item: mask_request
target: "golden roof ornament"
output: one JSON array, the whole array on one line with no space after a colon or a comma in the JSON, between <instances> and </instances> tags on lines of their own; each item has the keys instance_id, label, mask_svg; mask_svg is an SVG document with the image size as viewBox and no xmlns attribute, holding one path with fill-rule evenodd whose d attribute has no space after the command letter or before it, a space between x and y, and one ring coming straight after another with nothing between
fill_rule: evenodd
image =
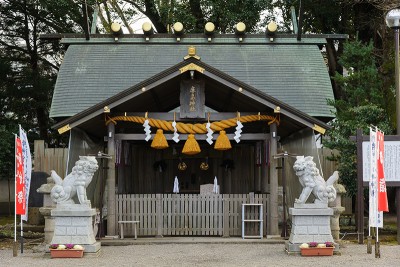
<instances>
[{"instance_id":1,"label":"golden roof ornament","mask_svg":"<svg viewBox=\"0 0 400 267\"><path fill-rule=\"evenodd\" d=\"M199 60L200 60L200 57L196 55L196 50L195 46L189 46L188 49L188 55L184 57L185 60L189 58L193 57Z\"/></svg>"}]
</instances>

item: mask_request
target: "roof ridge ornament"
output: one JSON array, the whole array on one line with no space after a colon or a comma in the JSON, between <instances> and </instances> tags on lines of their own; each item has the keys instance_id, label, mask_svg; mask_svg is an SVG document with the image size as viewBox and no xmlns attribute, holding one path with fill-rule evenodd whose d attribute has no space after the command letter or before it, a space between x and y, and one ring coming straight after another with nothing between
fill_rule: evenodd
<instances>
[{"instance_id":1,"label":"roof ridge ornament","mask_svg":"<svg viewBox=\"0 0 400 267\"><path fill-rule=\"evenodd\" d=\"M184 60L186 60L193 57L194 58L198 60L200 60L200 58L197 54L196 56L196 50L195 46L189 46L188 49L188 56L187 54L184 58Z\"/></svg>"},{"instance_id":2,"label":"roof ridge ornament","mask_svg":"<svg viewBox=\"0 0 400 267\"><path fill-rule=\"evenodd\" d=\"M183 73L187 71L193 70L197 71L201 73L204 73L205 69L193 63L189 63L189 64L179 69L180 73Z\"/></svg>"}]
</instances>

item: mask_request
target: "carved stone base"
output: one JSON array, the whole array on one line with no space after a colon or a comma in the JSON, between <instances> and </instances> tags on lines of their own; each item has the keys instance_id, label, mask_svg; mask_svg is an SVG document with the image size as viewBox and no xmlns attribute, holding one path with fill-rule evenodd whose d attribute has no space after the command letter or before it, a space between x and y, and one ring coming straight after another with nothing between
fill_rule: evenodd
<instances>
[{"instance_id":1,"label":"carved stone base","mask_svg":"<svg viewBox=\"0 0 400 267\"><path fill-rule=\"evenodd\" d=\"M77 244L85 246L85 253L97 253L101 246L99 242L96 241L93 231L93 217L96 213L95 209L91 209L89 205L73 204L68 204L60 205L60 204L50 212L55 221L54 231L54 235L51 242L53 244Z\"/></svg>"},{"instance_id":2,"label":"carved stone base","mask_svg":"<svg viewBox=\"0 0 400 267\"><path fill-rule=\"evenodd\" d=\"M292 217L292 226L289 240L286 244L286 249L288 253L293 252L300 252L299 246L303 243L316 242L321 243L330 242L334 242L331 232L330 223L330 218L333 214L333 210L325 205L319 203L317 204L295 204L295 208L290 208L289 213ZM339 250L339 245L335 243L335 250Z\"/></svg>"}]
</instances>

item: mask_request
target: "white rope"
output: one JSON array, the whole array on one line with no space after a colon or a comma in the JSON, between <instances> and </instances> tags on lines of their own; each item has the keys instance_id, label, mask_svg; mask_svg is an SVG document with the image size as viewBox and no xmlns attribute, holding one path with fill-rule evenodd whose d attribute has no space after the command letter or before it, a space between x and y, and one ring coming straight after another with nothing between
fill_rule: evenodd
<instances>
[{"instance_id":1,"label":"white rope","mask_svg":"<svg viewBox=\"0 0 400 267\"><path fill-rule=\"evenodd\" d=\"M314 142L316 149L316 150L318 161L320 168L320 172L322 177L324 178L322 165L321 162L319 153L319 149L317 145L317 140L315 136L315 134L313 134Z\"/></svg>"}]
</instances>

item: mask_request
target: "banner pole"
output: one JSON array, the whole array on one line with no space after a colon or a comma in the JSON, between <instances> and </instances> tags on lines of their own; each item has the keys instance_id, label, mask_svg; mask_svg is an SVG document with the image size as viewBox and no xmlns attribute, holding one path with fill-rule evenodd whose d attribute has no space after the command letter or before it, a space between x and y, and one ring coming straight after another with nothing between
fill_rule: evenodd
<instances>
[{"instance_id":1,"label":"banner pole","mask_svg":"<svg viewBox=\"0 0 400 267\"><path fill-rule=\"evenodd\" d=\"M20 237L21 247L21 254L23 254L23 247L24 243L23 238L23 220L21 215L21 233Z\"/></svg>"},{"instance_id":2,"label":"banner pole","mask_svg":"<svg viewBox=\"0 0 400 267\"><path fill-rule=\"evenodd\" d=\"M17 150L17 136L18 135L14 134L15 138L15 151L14 155L15 159L15 165L14 184L14 204L15 202L14 209L15 209L14 216L14 236L13 253L13 257L16 257L17 255L17 212L16 191L17 183L16 179L17 167L17 160L16 156Z\"/></svg>"},{"instance_id":3,"label":"banner pole","mask_svg":"<svg viewBox=\"0 0 400 267\"><path fill-rule=\"evenodd\" d=\"M370 164L370 169L369 186L368 184L369 192L369 207L368 226L367 246L367 254L372 254L372 242L371 229L373 226L371 217L373 216L371 212L371 200L372 202L371 196L371 192L373 192L373 189L371 183L373 171L372 167L373 162L373 158L372 147L371 149L372 142L371 138L373 129L370 127L369 126L370 134L370 160L369 158Z\"/></svg>"},{"instance_id":4,"label":"banner pole","mask_svg":"<svg viewBox=\"0 0 400 267\"><path fill-rule=\"evenodd\" d=\"M380 246L378 234L378 225L376 228L376 235L375 250L375 258L380 258L381 254L380 256Z\"/></svg>"},{"instance_id":5,"label":"banner pole","mask_svg":"<svg viewBox=\"0 0 400 267\"><path fill-rule=\"evenodd\" d=\"M17 149L16 145L17 141L17 135L15 135L15 155L14 153L15 161L15 166L14 183L15 183L14 190L14 200L15 206L14 227L14 240L16 243L17 236L16 238L17 230L17 216L16 203L17 205L16 198L16 187L17 182L16 179L16 175L17 169L16 171L17 165L17 161L16 157Z\"/></svg>"}]
</instances>

